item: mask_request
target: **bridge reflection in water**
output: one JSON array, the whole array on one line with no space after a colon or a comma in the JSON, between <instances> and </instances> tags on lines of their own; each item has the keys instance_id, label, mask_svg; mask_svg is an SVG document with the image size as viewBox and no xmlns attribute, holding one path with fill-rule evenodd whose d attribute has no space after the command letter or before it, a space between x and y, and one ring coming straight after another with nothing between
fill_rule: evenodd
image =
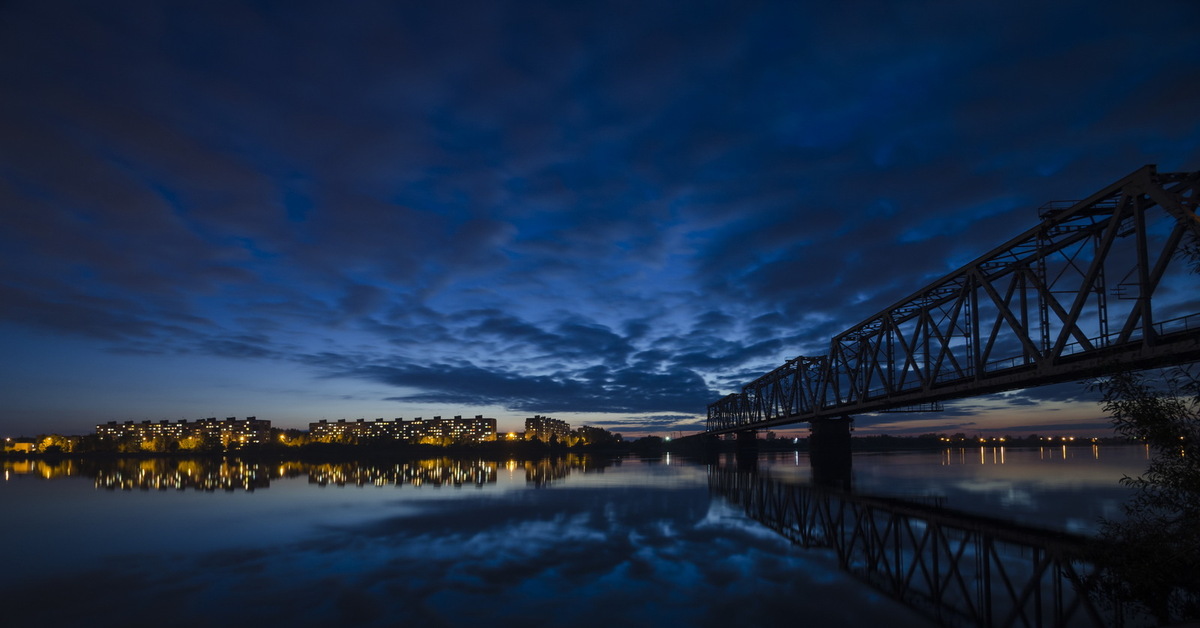
<instances>
[{"instance_id":1,"label":"bridge reflection in water","mask_svg":"<svg viewBox=\"0 0 1200 628\"><path fill-rule=\"evenodd\" d=\"M840 567L878 590L945 625L1008 626L1115 626L1141 623L1126 610L1099 601L1088 585L1100 574L1090 558L1095 553L1094 541L1085 537L1026 526L944 508L937 498L923 501L854 493L842 485L833 487L785 482L746 464L736 468L714 464L709 466L709 490L744 510L749 517L804 548L823 548L835 551Z\"/></svg>"}]
</instances>

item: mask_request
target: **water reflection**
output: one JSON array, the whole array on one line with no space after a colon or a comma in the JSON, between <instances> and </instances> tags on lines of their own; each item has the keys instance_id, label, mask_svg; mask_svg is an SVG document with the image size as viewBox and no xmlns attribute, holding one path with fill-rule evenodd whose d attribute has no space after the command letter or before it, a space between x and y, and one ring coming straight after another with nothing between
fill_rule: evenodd
<instances>
[{"instance_id":1,"label":"water reflection","mask_svg":"<svg viewBox=\"0 0 1200 628\"><path fill-rule=\"evenodd\" d=\"M973 464L1006 464L1009 448L1004 446L982 445L977 448L947 448L940 451L942 466ZM1051 447L1019 448L1018 451L1036 451L1038 460L1046 461L1079 459L1089 457L1094 460L1101 460L1101 447L1097 444L1092 444L1086 449L1079 447L1069 447L1065 445ZM1116 451L1124 452L1132 448L1138 451L1140 460L1148 461L1151 457L1147 446L1117 446L1104 448L1109 453Z\"/></svg>"},{"instance_id":2,"label":"water reflection","mask_svg":"<svg viewBox=\"0 0 1200 628\"><path fill-rule=\"evenodd\" d=\"M936 495L946 497L952 507L984 515L1088 535L1097 534L1101 518L1121 517L1121 504L1131 496L1130 488L1119 483L1122 476L1137 476L1145 470L1144 450L1136 446L1110 446L1094 451L1090 445L1068 447L1065 458L1061 447L1023 448L985 446L977 447L954 448L937 451L864 454L855 457L854 488L861 492L901 497ZM805 479L809 476L802 470L777 468L772 469L778 477Z\"/></svg>"},{"instance_id":3,"label":"water reflection","mask_svg":"<svg viewBox=\"0 0 1200 628\"><path fill-rule=\"evenodd\" d=\"M43 459L33 460L3 460L0 464L4 470L4 480L11 480L15 476L35 476L45 479L52 479L68 477L80 474L77 468L76 461L72 459L47 461Z\"/></svg>"},{"instance_id":4,"label":"water reflection","mask_svg":"<svg viewBox=\"0 0 1200 628\"><path fill-rule=\"evenodd\" d=\"M406 484L419 487L424 485L441 486L447 485L459 487L466 485L482 486L496 483L498 463L489 461L462 461L442 458L384 465L350 463L305 465L300 463L288 463L293 473L287 477L295 477L306 473L309 483L321 486L331 485L342 486L400 486Z\"/></svg>"},{"instance_id":5,"label":"water reflection","mask_svg":"<svg viewBox=\"0 0 1200 628\"><path fill-rule=\"evenodd\" d=\"M109 490L174 490L231 491L240 490L249 491L269 487L270 481L266 467L260 464L237 461L222 461L216 464L211 461L186 459L182 460L127 460L121 459L98 467L82 464L77 467L87 475L93 477L97 488Z\"/></svg>"},{"instance_id":6,"label":"water reflection","mask_svg":"<svg viewBox=\"0 0 1200 628\"><path fill-rule=\"evenodd\" d=\"M1124 500L1120 476L1143 468L1141 448L1104 449L1100 456L1088 446L1021 449L985 447L938 451L865 454L854 460L855 501L837 505L814 494L785 493L818 481L804 452L769 452L736 471L739 460L731 453L713 472L732 472L733 499L705 466L676 456L649 459L572 456L534 460L433 459L328 462L165 458L4 461L0 503L22 516L0 519L0 538L19 539L4 556L21 570L0 571L0 591L30 603L6 612L12 625L146 626L183 608L198 614L194 625L486 625L661 626L776 625L802 618L814 625L928 625L931 601L970 599L974 610L942 612L935 622L990 615L998 626L1010 618L1006 577L1019 602L1040 594L1044 608L1055 606L1041 587L1027 588L1024 576L1068 573L1049 549L1016 546L955 528L953 522L866 509L864 504L901 503L914 512L970 511L970 522L1012 517L1061 530L1087 530L1101 502ZM797 521L809 521L823 510L843 523L838 533L809 531L801 544ZM770 497L791 520L755 516ZM998 590L991 602L972 597L987 577ZM1088 618L1086 607L1064 598L1063 614ZM876 571L868 587L851 575L870 566ZM924 617L903 605L925 596ZM899 583L909 590L895 599L880 593ZM887 549L872 542L898 538L909 544ZM60 591L70 591L77 604L59 605ZM1036 623L1033 610L1015 616Z\"/></svg>"},{"instance_id":7,"label":"water reflection","mask_svg":"<svg viewBox=\"0 0 1200 628\"><path fill-rule=\"evenodd\" d=\"M38 464L0 486L0 502L22 516L0 518L0 538L22 539L5 551L6 562L22 569L0 570L0 593L22 602L5 608L5 625L135 626L179 622L195 626L476 626L526 628L537 625L656 627L667 625L705 627L779 625L801 616L814 625L922 626L924 620L838 571L831 552L802 552L710 495L704 466L679 461L627 459L620 461L565 457L556 461L461 461L463 488L446 490L396 490L396 483L370 491L376 477L396 482L395 464L330 465L299 463L244 464L271 481L271 490L96 490L91 469L42 482ZM178 464L146 465L147 476L176 477ZM446 477L454 462L425 461L435 477ZM473 481L495 469L495 481L473 490ZM142 459L124 466L130 476L142 473ZM236 470L233 461L210 460L216 469Z\"/></svg>"},{"instance_id":8,"label":"water reflection","mask_svg":"<svg viewBox=\"0 0 1200 628\"><path fill-rule=\"evenodd\" d=\"M1080 626L1147 625L1151 618L1135 616L1132 610L1103 602L1093 589L1100 572L1093 559L1098 549L1090 539L944 508L943 500L932 502L866 494L818 484L788 482L772 476L768 470L716 465L709 466L709 489L776 533L801 547L833 549L840 568L943 625L1018 626Z\"/></svg>"},{"instance_id":9,"label":"water reflection","mask_svg":"<svg viewBox=\"0 0 1200 628\"><path fill-rule=\"evenodd\" d=\"M600 472L620 461L605 457L569 454L565 456L532 460L511 460L504 461L443 458L383 463L366 461L334 462L306 462L302 461L266 462L232 458L145 458L38 460L6 460L2 463L5 481L22 475L51 480L75 477L92 477L96 488L114 491L147 490L248 491L269 488L273 480L303 478L316 486L455 486L483 486L496 483L500 467L511 473L523 471L526 482L535 487L545 487L566 478L573 472Z\"/></svg>"}]
</instances>

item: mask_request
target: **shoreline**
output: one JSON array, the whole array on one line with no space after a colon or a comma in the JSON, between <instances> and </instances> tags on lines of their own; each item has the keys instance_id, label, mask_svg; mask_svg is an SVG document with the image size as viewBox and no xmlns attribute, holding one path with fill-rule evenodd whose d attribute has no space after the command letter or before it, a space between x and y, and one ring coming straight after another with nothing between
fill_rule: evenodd
<instances>
[{"instance_id":1,"label":"shoreline","mask_svg":"<svg viewBox=\"0 0 1200 628\"><path fill-rule=\"evenodd\" d=\"M641 444L637 441L613 445L551 445L537 441L500 441L460 445L311 443L301 446L268 445L216 450L180 450L164 452L141 451L135 452L100 451L72 452L0 452L0 460L48 460L177 459L195 458L206 459L236 458L262 460L331 461L390 459L401 460L444 458L474 458L494 460L552 458L574 455L622 456L633 455L655 457L667 454L690 456L709 453L721 454L738 452L734 441L717 441L712 448L698 441L665 441L656 440ZM1041 441L1026 439L976 441L970 439L951 442L930 438L869 436L851 438L851 452L930 451L982 447L1033 448L1039 447L1134 446L1142 444L1118 438ZM754 450L763 453L795 452L808 453L808 439L758 440Z\"/></svg>"}]
</instances>

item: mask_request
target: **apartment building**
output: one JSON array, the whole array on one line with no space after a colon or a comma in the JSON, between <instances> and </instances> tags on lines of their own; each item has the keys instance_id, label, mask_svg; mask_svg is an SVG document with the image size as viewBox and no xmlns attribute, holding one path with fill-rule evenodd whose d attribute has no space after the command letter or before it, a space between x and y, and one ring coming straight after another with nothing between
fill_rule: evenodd
<instances>
[{"instance_id":1,"label":"apartment building","mask_svg":"<svg viewBox=\"0 0 1200 628\"><path fill-rule=\"evenodd\" d=\"M570 434L571 428L567 422L540 415L525 419L525 439L532 440L550 441L552 437L556 437L560 441L564 439Z\"/></svg>"},{"instance_id":2,"label":"apartment building","mask_svg":"<svg viewBox=\"0 0 1200 628\"><path fill-rule=\"evenodd\" d=\"M323 420L309 424L310 437L323 440L336 440L348 438L362 439L366 438L390 440L417 441L424 439L449 440L453 442L479 442L496 440L496 419L477 415L473 418L458 416L446 420L439 415L427 420L420 417L407 421L401 418L386 420L381 418L370 421L359 419L355 421L339 420L332 422Z\"/></svg>"}]
</instances>

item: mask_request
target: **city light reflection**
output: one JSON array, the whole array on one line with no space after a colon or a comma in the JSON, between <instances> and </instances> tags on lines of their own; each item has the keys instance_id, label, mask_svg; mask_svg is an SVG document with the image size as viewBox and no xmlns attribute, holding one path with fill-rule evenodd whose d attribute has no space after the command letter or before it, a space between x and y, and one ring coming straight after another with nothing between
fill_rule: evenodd
<instances>
[{"instance_id":1,"label":"city light reflection","mask_svg":"<svg viewBox=\"0 0 1200 628\"><path fill-rule=\"evenodd\" d=\"M767 543L770 535L738 513L715 507L705 485L708 466L675 453L669 458L616 458L566 455L542 460L453 458L324 462L238 458L136 458L124 460L8 461L2 470L15 480L3 501L15 510L34 504L35 518L9 517L8 531L30 543L6 554L16 564L35 564L39 575L11 578L51 592L59 574L87 568L110 574L124 565L139 565L146 583L126 590L116 583L90 595L115 593L121 605L156 599L165 607L230 596L228 604L246 603L242 593L279 601L276 618L293 618L297 600L329 585L329 573L346 580L345 590L336 581L328 599L338 599L353 587L372 594L343 598L373 604L414 626L422 617L402 615L430 598L417 594L397 599L395 591L458 591L464 577L480 580L496 597L436 597L438 612L458 612L468 600L481 609L504 607L504 597L536 591L567 597L577 587L596 587L595 604L614 605L609 584L630 582L631 595L678 581L681 556L709 570L688 572L710 587L698 600L725 593L738 564L747 567L747 583L763 577L780 584L779 591L807 590L797 574L824 552L795 551L786 571L779 571L788 548ZM1141 451L1132 447L1105 449L1106 462L1097 464L1080 448L1065 462L1048 446L1049 462L1033 449L984 445L977 465L973 439L964 447L902 452L873 452L854 457L854 491L1049 526L1058 530L1093 534L1098 516L1117 514L1125 489L1116 480L1141 468ZM812 484L807 452L763 452L749 473L772 474L791 484ZM342 607L330 602L324 625L380 625L335 614ZM64 521L64 495L86 510L88 518L75 523ZM746 564L747 543L762 543L764 563ZM845 606L831 603L823 625L837 625ZM857 594L841 581L817 597ZM454 615L456 625L484 624L486 616ZM172 595L192 577L215 583ZM736 469L745 462L730 452L717 463ZM68 544L48 559L43 549L65 539ZM811 573L824 583L837 563ZM629 570L648 556L659 557L640 571ZM564 565L580 568L564 577ZM122 581L139 581L118 571Z\"/></svg>"},{"instance_id":2,"label":"city light reflection","mask_svg":"<svg viewBox=\"0 0 1200 628\"><path fill-rule=\"evenodd\" d=\"M318 463L293 461L278 463L264 463L236 459L170 458L95 460L3 460L4 479L9 482L13 476L30 476L48 480L76 477L92 478L96 489L125 491L140 490L252 491L269 488L273 480L303 478L316 486L363 487L482 486L496 483L499 468L503 466L512 478L517 470L524 471L525 481L536 487L546 486L569 476L573 472L599 472L612 463L608 459L596 460L590 456L570 454L562 457L520 461L512 459L503 462L441 458L378 464L363 462Z\"/></svg>"}]
</instances>

